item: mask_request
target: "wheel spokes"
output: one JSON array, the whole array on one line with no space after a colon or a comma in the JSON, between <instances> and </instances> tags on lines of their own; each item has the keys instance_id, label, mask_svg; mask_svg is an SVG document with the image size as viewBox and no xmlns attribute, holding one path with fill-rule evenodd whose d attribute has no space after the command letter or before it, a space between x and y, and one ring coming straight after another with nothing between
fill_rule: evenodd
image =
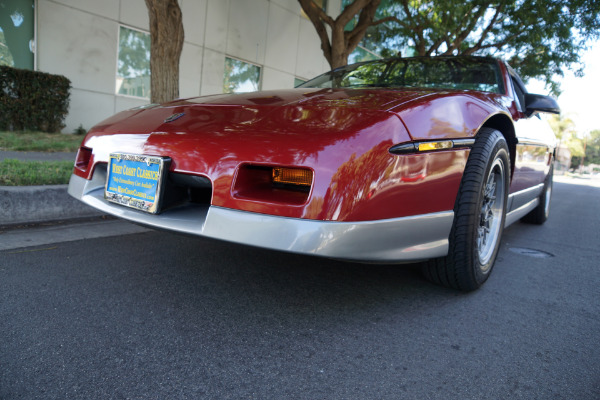
<instances>
[{"instance_id":1,"label":"wheel spokes","mask_svg":"<svg viewBox=\"0 0 600 400\"><path fill-rule=\"evenodd\" d=\"M492 222L494 218L494 206L496 198L496 187L495 174L491 173L485 186L480 217L480 225L478 229L478 246L480 253L485 248L490 231Z\"/></svg>"},{"instance_id":2,"label":"wheel spokes","mask_svg":"<svg viewBox=\"0 0 600 400\"><path fill-rule=\"evenodd\" d=\"M504 178L504 170L501 164L496 163L492 166L482 191L481 206L479 220L479 225L477 228L477 247L481 263L486 264L491 257L495 248L501 226L503 207L503 202L504 190L503 186Z\"/></svg>"}]
</instances>

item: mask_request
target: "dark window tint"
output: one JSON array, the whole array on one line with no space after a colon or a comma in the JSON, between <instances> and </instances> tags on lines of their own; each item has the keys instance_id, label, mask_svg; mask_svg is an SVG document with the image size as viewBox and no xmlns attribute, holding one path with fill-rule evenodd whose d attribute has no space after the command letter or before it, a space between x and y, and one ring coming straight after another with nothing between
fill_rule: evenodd
<instances>
[{"instance_id":1,"label":"dark window tint","mask_svg":"<svg viewBox=\"0 0 600 400\"><path fill-rule=\"evenodd\" d=\"M497 62L493 59L470 57L461 58L457 57L421 57L411 58L391 59L354 64L334 70L318 77L306 83L302 87L338 88L351 87L396 87L474 90L498 93L504 93L501 77Z\"/></svg>"}]
</instances>

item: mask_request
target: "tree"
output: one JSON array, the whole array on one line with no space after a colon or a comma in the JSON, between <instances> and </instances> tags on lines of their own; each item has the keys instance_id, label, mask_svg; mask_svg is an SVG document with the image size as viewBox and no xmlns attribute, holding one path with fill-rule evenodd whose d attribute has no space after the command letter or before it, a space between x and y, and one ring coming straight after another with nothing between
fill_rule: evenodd
<instances>
[{"instance_id":1,"label":"tree","mask_svg":"<svg viewBox=\"0 0 600 400\"><path fill-rule=\"evenodd\" d=\"M151 102L160 103L172 100L179 97L179 63L184 41L184 33L181 10L177 0L145 0L149 15L151 43L150 68L151 72Z\"/></svg>"},{"instance_id":2,"label":"tree","mask_svg":"<svg viewBox=\"0 0 600 400\"><path fill-rule=\"evenodd\" d=\"M558 140L556 156L556 160L560 165L566 169L570 168L572 157L577 156L581 156L583 153L583 147L580 140L576 135L576 128L573 120L561 114L559 115L551 115L548 120L548 121ZM563 152L563 148L569 149Z\"/></svg>"},{"instance_id":3,"label":"tree","mask_svg":"<svg viewBox=\"0 0 600 400\"><path fill-rule=\"evenodd\" d=\"M572 165L576 167L576 166L594 164L600 164L600 130L593 130L584 139L576 138L579 142L580 150L577 154L573 156L572 161Z\"/></svg>"},{"instance_id":4,"label":"tree","mask_svg":"<svg viewBox=\"0 0 600 400\"><path fill-rule=\"evenodd\" d=\"M559 94L560 88L556 78L563 76L564 69L574 69L578 75L584 72L579 58L589 40L600 37L600 2L593 0L455 0L436 1L416 0L344 0L346 5L339 16L335 19L327 15L313 0L298 0L319 34L324 55L332 68L347 64L349 55L363 39L364 46L386 57L394 55L401 51L405 55L425 56L446 55L490 55L505 59L517 70L524 79L537 78L545 80L547 87L555 94Z\"/></svg>"},{"instance_id":5,"label":"tree","mask_svg":"<svg viewBox=\"0 0 600 400\"><path fill-rule=\"evenodd\" d=\"M368 28L377 25L392 19L391 18L374 21L375 14L381 0L355 0L345 7L337 18L333 18L326 14L321 7L311 0L298 0L304 12L310 19L316 30L321 42L321 49L331 68L333 69L347 64L348 57L357 46L363 38ZM346 30L347 26L355 19L358 14L358 19L351 30ZM327 26L331 31L331 37L328 35Z\"/></svg>"},{"instance_id":6,"label":"tree","mask_svg":"<svg viewBox=\"0 0 600 400\"><path fill-rule=\"evenodd\" d=\"M376 17L393 22L368 31L367 40L386 57L399 50L407 50L412 55L424 56L443 55L489 55L504 58L527 80L534 77L543 79L553 93L558 94L560 89L556 79L567 68L573 68L581 75L583 67L580 63L580 56L589 40L600 36L600 3L596 0L456 0L435 1L414 0L385 0Z\"/></svg>"},{"instance_id":7,"label":"tree","mask_svg":"<svg viewBox=\"0 0 600 400\"><path fill-rule=\"evenodd\" d=\"M600 130L594 130L590 132L589 137L587 141L586 152L586 160L588 163L600 165Z\"/></svg>"},{"instance_id":8,"label":"tree","mask_svg":"<svg viewBox=\"0 0 600 400\"><path fill-rule=\"evenodd\" d=\"M550 116L548 121L557 138L560 142L575 134L575 123L571 118L567 117L562 114L554 114Z\"/></svg>"},{"instance_id":9,"label":"tree","mask_svg":"<svg viewBox=\"0 0 600 400\"><path fill-rule=\"evenodd\" d=\"M254 91L258 90L258 85L260 77L260 70L257 66L230 58L226 56L223 87L223 93L235 93L241 90L246 91Z\"/></svg>"}]
</instances>

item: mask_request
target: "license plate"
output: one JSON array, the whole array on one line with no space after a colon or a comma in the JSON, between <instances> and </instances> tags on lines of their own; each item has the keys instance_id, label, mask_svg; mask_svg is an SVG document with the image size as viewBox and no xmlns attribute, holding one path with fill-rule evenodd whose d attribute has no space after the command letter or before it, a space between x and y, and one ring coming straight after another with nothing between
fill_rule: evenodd
<instances>
[{"instance_id":1,"label":"license plate","mask_svg":"<svg viewBox=\"0 0 600 400\"><path fill-rule=\"evenodd\" d=\"M160 200L166 174L165 168L171 159L162 157L116 153L111 153L109 158L107 180L105 190L105 200L150 213L158 213L160 209Z\"/></svg>"}]
</instances>

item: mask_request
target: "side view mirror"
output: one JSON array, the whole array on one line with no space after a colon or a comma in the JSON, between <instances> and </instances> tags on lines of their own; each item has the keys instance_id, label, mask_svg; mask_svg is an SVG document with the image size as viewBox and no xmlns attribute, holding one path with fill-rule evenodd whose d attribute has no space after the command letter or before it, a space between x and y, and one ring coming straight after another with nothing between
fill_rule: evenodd
<instances>
[{"instance_id":1,"label":"side view mirror","mask_svg":"<svg viewBox=\"0 0 600 400\"><path fill-rule=\"evenodd\" d=\"M526 110L525 112L528 117L537 112L542 112L549 113L560 114L560 108L557 103L555 99L549 96L540 95L536 94L526 93L525 96L525 105Z\"/></svg>"}]
</instances>

